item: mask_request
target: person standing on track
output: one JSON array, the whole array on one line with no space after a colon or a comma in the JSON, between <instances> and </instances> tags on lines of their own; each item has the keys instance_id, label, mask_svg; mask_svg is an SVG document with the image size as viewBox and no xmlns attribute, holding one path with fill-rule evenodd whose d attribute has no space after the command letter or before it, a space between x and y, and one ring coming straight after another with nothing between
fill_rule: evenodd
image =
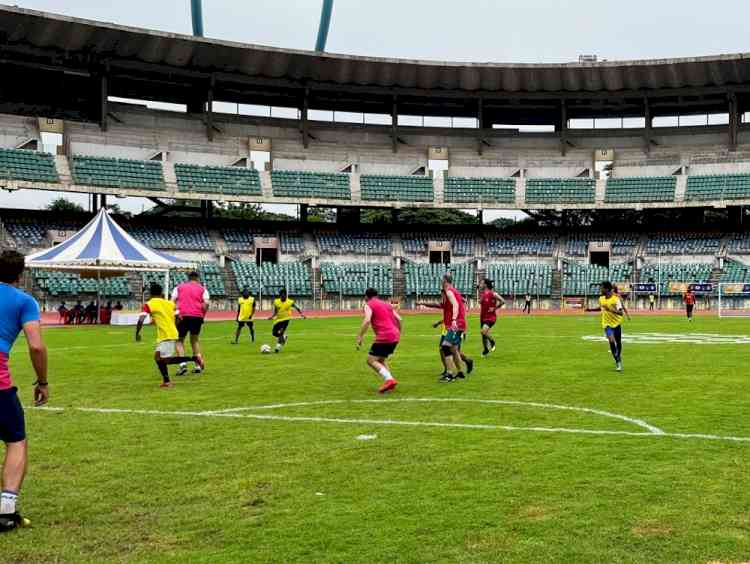
<instances>
[{"instance_id":1,"label":"person standing on track","mask_svg":"<svg viewBox=\"0 0 750 564\"><path fill-rule=\"evenodd\" d=\"M481 356L485 357L491 352L495 351L496 345L495 341L490 335L493 326L495 325L497 318L496 310L505 305L505 301L498 293L494 291L494 286L492 281L485 278L481 287L482 292L480 298L480 330L482 337L483 351Z\"/></svg>"},{"instance_id":2,"label":"person standing on track","mask_svg":"<svg viewBox=\"0 0 750 564\"><path fill-rule=\"evenodd\" d=\"M683 302L685 305L687 318L690 323L693 319L693 312L696 302L696 297L689 285L686 291L683 296Z\"/></svg>"},{"instance_id":3,"label":"person standing on track","mask_svg":"<svg viewBox=\"0 0 750 564\"><path fill-rule=\"evenodd\" d=\"M649 305L649 310L654 312L656 299L654 294L653 293L649 293L648 297Z\"/></svg>"},{"instance_id":4,"label":"person standing on track","mask_svg":"<svg viewBox=\"0 0 750 564\"><path fill-rule=\"evenodd\" d=\"M602 318L602 326L610 346L611 351L616 364L616 371L622 372L622 324L624 311L620 297L614 291L613 285L608 281L601 283L601 295L599 299L599 307L595 308L587 308L586 312L601 312Z\"/></svg>"},{"instance_id":5,"label":"person standing on track","mask_svg":"<svg viewBox=\"0 0 750 564\"><path fill-rule=\"evenodd\" d=\"M46 405L49 397L47 374L47 350L41 335L39 306L33 298L16 287L24 270L25 262L24 256L15 251L5 251L0 256L0 439L6 446L5 458L2 469L2 490L0 494L0 533L10 531L20 526L26 526L30 523L20 516L16 506L25 475L27 464L27 444L24 413L11 377L8 364L10 351L19 333L24 332L32 365L36 375L33 394L34 406Z\"/></svg>"},{"instance_id":6,"label":"person standing on track","mask_svg":"<svg viewBox=\"0 0 750 564\"><path fill-rule=\"evenodd\" d=\"M525 295L523 313L530 315L531 311L532 301L531 295L527 292Z\"/></svg>"},{"instance_id":7,"label":"person standing on track","mask_svg":"<svg viewBox=\"0 0 750 564\"><path fill-rule=\"evenodd\" d=\"M382 394L394 389L398 383L393 376L387 363L387 358L394 352L400 341L401 329L401 319L390 304L378 298L378 292L373 288L368 288L365 293L364 319L356 340L357 348L361 347L364 336L371 325L375 335L375 339L368 353L367 364L370 368L382 377L384 382L378 391Z\"/></svg>"},{"instance_id":8,"label":"person standing on track","mask_svg":"<svg viewBox=\"0 0 750 564\"><path fill-rule=\"evenodd\" d=\"M182 357L185 353L184 341L189 332L192 353L193 357L204 358L202 354L199 339L204 319L209 307L210 296L208 291L200 284L198 271L189 272L188 281L176 286L172 294L172 300L176 305L176 310L178 335L177 354ZM187 373L187 363L182 362L176 374L181 376ZM193 373L201 373L206 365L202 362L194 367Z\"/></svg>"},{"instance_id":9,"label":"person standing on track","mask_svg":"<svg viewBox=\"0 0 750 564\"><path fill-rule=\"evenodd\" d=\"M280 353L284 346L288 341L288 337L286 333L289 323L292 318L292 309L296 310L300 315L302 319L306 319L301 309L296 305L295 301L288 297L287 290L283 287L279 293L279 297L274 300L273 307L273 312L269 320L274 320L272 335L277 339L277 343L275 347L275 352Z\"/></svg>"},{"instance_id":10,"label":"person standing on track","mask_svg":"<svg viewBox=\"0 0 750 564\"><path fill-rule=\"evenodd\" d=\"M253 317L255 313L255 298L253 297L249 288L245 288L242 293L242 296L238 300L237 321L237 325L235 337L233 344L238 344L242 328L246 325L248 326L251 337L251 341L254 342L255 338L254 324Z\"/></svg>"}]
</instances>

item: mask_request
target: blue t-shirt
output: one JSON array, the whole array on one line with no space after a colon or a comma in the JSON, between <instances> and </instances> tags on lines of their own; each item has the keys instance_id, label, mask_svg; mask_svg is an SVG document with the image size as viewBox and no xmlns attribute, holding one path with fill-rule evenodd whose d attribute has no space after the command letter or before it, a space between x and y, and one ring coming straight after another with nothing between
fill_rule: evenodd
<instances>
[{"instance_id":1,"label":"blue t-shirt","mask_svg":"<svg viewBox=\"0 0 750 564\"><path fill-rule=\"evenodd\" d=\"M8 284L0 283L0 353L9 354L14 342L22 328L27 322L40 320L40 313L38 303L29 295Z\"/></svg>"}]
</instances>

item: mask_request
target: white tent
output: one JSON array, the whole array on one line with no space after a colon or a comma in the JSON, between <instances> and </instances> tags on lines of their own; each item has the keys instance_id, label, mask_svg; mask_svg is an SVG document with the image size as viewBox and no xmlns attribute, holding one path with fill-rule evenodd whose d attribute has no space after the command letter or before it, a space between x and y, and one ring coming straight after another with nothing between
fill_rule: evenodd
<instances>
[{"instance_id":1,"label":"white tent","mask_svg":"<svg viewBox=\"0 0 750 564\"><path fill-rule=\"evenodd\" d=\"M186 262L167 254L149 248L136 240L118 225L109 215L106 209L102 209L87 225L65 242L51 248L26 256L25 261L27 267L34 268L96 273L98 278L116 275L125 271L156 271L165 273L165 294L169 296L169 269L190 269L195 267L194 263Z\"/></svg>"}]
</instances>

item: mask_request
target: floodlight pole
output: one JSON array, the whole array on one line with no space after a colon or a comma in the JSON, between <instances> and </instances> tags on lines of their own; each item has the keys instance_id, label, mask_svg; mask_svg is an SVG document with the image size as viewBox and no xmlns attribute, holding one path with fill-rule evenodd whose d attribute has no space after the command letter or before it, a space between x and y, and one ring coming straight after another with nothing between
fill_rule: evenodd
<instances>
[{"instance_id":1,"label":"floodlight pole","mask_svg":"<svg viewBox=\"0 0 750 564\"><path fill-rule=\"evenodd\" d=\"M199 37L204 37L203 21L202 0L191 0L191 11L192 21L193 35Z\"/></svg>"},{"instance_id":2,"label":"floodlight pole","mask_svg":"<svg viewBox=\"0 0 750 564\"><path fill-rule=\"evenodd\" d=\"M333 8L333 0L323 0L319 28L315 47L315 51L320 52L324 52L326 47L327 40L330 24Z\"/></svg>"}]
</instances>

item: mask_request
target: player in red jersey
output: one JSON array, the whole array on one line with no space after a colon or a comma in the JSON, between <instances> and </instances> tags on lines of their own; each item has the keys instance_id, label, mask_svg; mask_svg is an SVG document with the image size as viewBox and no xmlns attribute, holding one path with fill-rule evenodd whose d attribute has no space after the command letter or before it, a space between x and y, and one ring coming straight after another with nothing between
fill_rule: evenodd
<instances>
[{"instance_id":1,"label":"player in red jersey","mask_svg":"<svg viewBox=\"0 0 750 564\"><path fill-rule=\"evenodd\" d=\"M496 310L504 306L506 301L494 290L494 286L492 281L488 279L484 279L481 286L480 305L480 330L482 337L483 350L482 355L484 357L490 353L495 351L496 345L495 340L489 335L496 322L497 318Z\"/></svg>"},{"instance_id":2,"label":"player in red jersey","mask_svg":"<svg viewBox=\"0 0 750 564\"><path fill-rule=\"evenodd\" d=\"M443 284L444 297L442 306L443 312L443 322L448 332L442 337L442 347L445 354L446 368L446 374L440 378L440 382L449 383L466 377L461 369L461 359L459 350L463 335L467 328L465 312L465 306L462 295L453 285L452 274L446 273L443 277ZM467 357L466 361L467 367L474 362Z\"/></svg>"},{"instance_id":3,"label":"player in red jersey","mask_svg":"<svg viewBox=\"0 0 750 564\"><path fill-rule=\"evenodd\" d=\"M686 291L683 296L683 302L686 307L686 313L688 321L692 323L693 317L693 313L694 307L696 303L696 297L689 285Z\"/></svg>"},{"instance_id":4,"label":"player in red jersey","mask_svg":"<svg viewBox=\"0 0 750 564\"><path fill-rule=\"evenodd\" d=\"M398 383L392 375L387 362L387 357L393 354L399 342L401 333L401 318L394 310L392 305L378 298L378 292L373 288L368 288L365 294L364 319L357 337L357 348L361 347L364 336L371 325L376 337L368 353L367 365L383 378L384 382L379 389L379 393L384 393L395 388Z\"/></svg>"}]
</instances>

